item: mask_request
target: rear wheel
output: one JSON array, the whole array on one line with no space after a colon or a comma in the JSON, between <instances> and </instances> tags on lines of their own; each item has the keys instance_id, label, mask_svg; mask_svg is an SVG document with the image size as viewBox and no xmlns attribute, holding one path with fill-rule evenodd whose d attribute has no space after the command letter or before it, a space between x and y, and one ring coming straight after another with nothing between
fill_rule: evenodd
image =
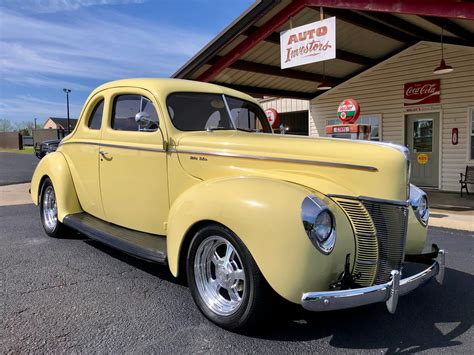
<instances>
[{"instance_id":1,"label":"rear wheel","mask_svg":"<svg viewBox=\"0 0 474 355\"><path fill-rule=\"evenodd\" d=\"M230 230L220 225L212 225L202 228L193 238L188 252L187 269L188 282L194 300L201 312L211 321L224 328L231 330L243 330L253 327L262 317L265 310L265 298L268 293L268 286L250 253L240 239Z\"/></svg>"},{"instance_id":2,"label":"rear wheel","mask_svg":"<svg viewBox=\"0 0 474 355\"><path fill-rule=\"evenodd\" d=\"M40 215L42 224L45 231L48 236L53 237L59 237L64 235L64 233L68 228L58 220L57 203L55 191L51 181L49 178L46 178L42 186L41 192L40 205Z\"/></svg>"}]
</instances>

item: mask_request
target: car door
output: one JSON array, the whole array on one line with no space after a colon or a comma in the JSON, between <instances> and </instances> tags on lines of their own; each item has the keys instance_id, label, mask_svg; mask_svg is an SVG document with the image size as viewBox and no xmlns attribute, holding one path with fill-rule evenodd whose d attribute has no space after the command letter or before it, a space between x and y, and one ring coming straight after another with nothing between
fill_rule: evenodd
<instances>
[{"instance_id":1,"label":"car door","mask_svg":"<svg viewBox=\"0 0 474 355\"><path fill-rule=\"evenodd\" d=\"M73 179L76 192L82 208L86 212L98 218L104 219L99 181L99 146L101 135L101 129L103 118L106 114L104 109L106 105L105 97L101 94L97 94L90 99L86 105L73 135L73 139L67 140L61 145L61 149L68 162L69 168Z\"/></svg>"},{"instance_id":2,"label":"car door","mask_svg":"<svg viewBox=\"0 0 474 355\"><path fill-rule=\"evenodd\" d=\"M107 121L107 125L103 131L99 154L100 158L100 188L105 217L106 221L131 229L161 235L165 234L165 223L169 209L167 165L167 157L163 144L165 129L158 129L158 121L161 111L154 97L148 91L137 88L120 88L113 89L108 93L110 98L110 115ZM138 112L145 112L149 115L149 119L156 123L146 126L139 126L134 119Z\"/></svg>"}]
</instances>

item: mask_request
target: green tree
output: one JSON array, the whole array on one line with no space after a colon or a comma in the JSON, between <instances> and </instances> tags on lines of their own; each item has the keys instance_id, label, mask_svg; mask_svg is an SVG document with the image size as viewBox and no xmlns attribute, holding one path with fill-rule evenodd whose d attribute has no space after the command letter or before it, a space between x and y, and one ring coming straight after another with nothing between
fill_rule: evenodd
<instances>
[{"instance_id":1,"label":"green tree","mask_svg":"<svg viewBox=\"0 0 474 355\"><path fill-rule=\"evenodd\" d=\"M14 125L17 131L23 135L25 136L29 136L33 134L32 133L34 127L34 123L29 121L24 121L20 122L16 122Z\"/></svg>"},{"instance_id":2,"label":"green tree","mask_svg":"<svg viewBox=\"0 0 474 355\"><path fill-rule=\"evenodd\" d=\"M13 127L10 121L11 120L5 119L0 119L0 132L9 132L13 130Z\"/></svg>"},{"instance_id":3,"label":"green tree","mask_svg":"<svg viewBox=\"0 0 474 355\"><path fill-rule=\"evenodd\" d=\"M30 121L26 122L24 128L28 133L27 135L31 136L33 132L34 126L34 122Z\"/></svg>"}]
</instances>

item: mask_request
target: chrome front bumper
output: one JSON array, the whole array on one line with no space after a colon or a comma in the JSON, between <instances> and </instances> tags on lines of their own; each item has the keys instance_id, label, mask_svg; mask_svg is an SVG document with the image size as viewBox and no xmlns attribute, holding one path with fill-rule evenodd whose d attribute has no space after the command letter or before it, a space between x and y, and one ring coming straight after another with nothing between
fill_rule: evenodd
<instances>
[{"instance_id":1,"label":"chrome front bumper","mask_svg":"<svg viewBox=\"0 0 474 355\"><path fill-rule=\"evenodd\" d=\"M367 287L336 291L314 292L304 293L301 300L301 304L306 310L313 311L327 311L358 307L361 306L381 302L386 302L389 313L394 313L396 309L398 301L398 297L406 294L412 291L435 276L439 284L443 284L445 264L445 254L444 250L437 250L437 255L435 259L426 259L432 262L430 267L419 273L401 280L401 274L397 269L391 272L392 278L388 283ZM426 263L422 256L415 257L416 262Z\"/></svg>"}]
</instances>

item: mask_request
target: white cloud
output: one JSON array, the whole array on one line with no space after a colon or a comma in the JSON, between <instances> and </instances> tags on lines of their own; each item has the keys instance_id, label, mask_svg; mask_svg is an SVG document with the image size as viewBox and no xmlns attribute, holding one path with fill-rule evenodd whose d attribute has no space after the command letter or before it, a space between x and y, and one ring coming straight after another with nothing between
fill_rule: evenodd
<instances>
[{"instance_id":1,"label":"white cloud","mask_svg":"<svg viewBox=\"0 0 474 355\"><path fill-rule=\"evenodd\" d=\"M25 95L21 95L14 98L1 99L0 104L0 112L4 115L12 114L19 115L29 115L35 113L29 117L30 121L34 117L42 119L46 117L65 117L66 107L65 99L64 102L58 102L47 100ZM70 104L71 117L77 117L83 106L76 104Z\"/></svg>"},{"instance_id":2,"label":"white cloud","mask_svg":"<svg viewBox=\"0 0 474 355\"><path fill-rule=\"evenodd\" d=\"M7 82L19 85L26 87L49 88L59 89L66 87L74 91L90 92L94 88L82 84L69 81L50 78L46 76L40 75L22 76L17 76L10 74L8 74L2 78L6 82Z\"/></svg>"},{"instance_id":3,"label":"white cloud","mask_svg":"<svg viewBox=\"0 0 474 355\"><path fill-rule=\"evenodd\" d=\"M137 4L144 3L146 0L23 0L19 3L18 0L4 0L4 5L15 5L18 9L41 13L50 13L62 11L71 11L80 9L82 7L128 4Z\"/></svg>"},{"instance_id":4,"label":"white cloud","mask_svg":"<svg viewBox=\"0 0 474 355\"><path fill-rule=\"evenodd\" d=\"M2 9L0 13L2 20L1 48L0 55L1 71L27 73L61 75L73 77L101 79L112 79L137 75L156 76L167 76L189 57L195 53L208 41L211 36L162 24L152 23L143 20L137 21L135 17L108 11L107 16L100 12L95 12L79 18L75 16L67 19L67 23L52 23Z\"/></svg>"},{"instance_id":5,"label":"white cloud","mask_svg":"<svg viewBox=\"0 0 474 355\"><path fill-rule=\"evenodd\" d=\"M83 82L101 82L132 77L159 77L168 76L208 42L212 35L191 29L184 29L163 23L155 23L111 10L97 9L93 11L81 11L66 13L57 22L49 21L0 7L0 77L2 81L0 93L0 115L11 117L27 113L25 106L19 105L27 98L15 96L5 90L6 84L10 83L31 88L56 88L60 90L65 87L81 91L93 90ZM31 103L31 116L48 112L47 116L55 114L47 109L46 102L39 102L36 110L33 101L30 97L26 102ZM56 106L63 106L62 102Z\"/></svg>"}]
</instances>

